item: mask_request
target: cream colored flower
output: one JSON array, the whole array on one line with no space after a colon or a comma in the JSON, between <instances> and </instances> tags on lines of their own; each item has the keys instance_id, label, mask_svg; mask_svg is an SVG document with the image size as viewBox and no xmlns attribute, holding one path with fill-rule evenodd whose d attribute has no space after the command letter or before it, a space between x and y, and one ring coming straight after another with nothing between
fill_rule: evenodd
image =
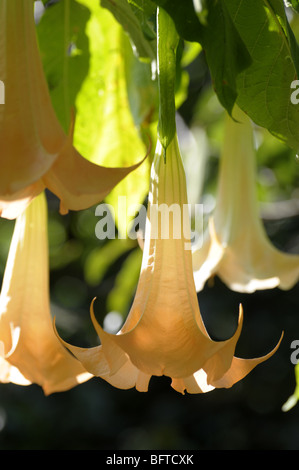
<instances>
[{"instance_id":1,"label":"cream colored flower","mask_svg":"<svg viewBox=\"0 0 299 470\"><path fill-rule=\"evenodd\" d=\"M185 176L177 141L176 135L166 150L166 158L164 162L162 146L158 143L151 173L151 183L141 272L134 301L126 321L119 333L115 335L105 332L96 320L92 303L91 310L92 321L101 341L101 345L89 349L73 346L64 342L65 346L78 358L89 372L103 378L116 387L125 389L136 386L138 391L147 391L151 375L160 376L164 375L172 378L172 387L182 393L185 389L191 393L205 392L217 387L229 387L249 373L252 368L269 357L274 351L264 357L252 360L245 360L234 357L235 347L242 328L242 309L240 309L239 324L233 336L225 341L214 341L209 337L200 314L193 276L190 242L190 222L183 207L187 204ZM156 215L163 208L162 215ZM167 217L172 212L174 217Z\"/></svg>"},{"instance_id":2,"label":"cream colored flower","mask_svg":"<svg viewBox=\"0 0 299 470\"><path fill-rule=\"evenodd\" d=\"M49 299L47 217L47 211L45 197L42 192L31 203L24 212L17 218L7 261L0 297L0 382L11 382L21 385L35 383L41 386L46 394L69 389L91 377L77 360L70 355L61 344L53 330Z\"/></svg>"},{"instance_id":3,"label":"cream colored flower","mask_svg":"<svg viewBox=\"0 0 299 470\"><path fill-rule=\"evenodd\" d=\"M53 109L40 57L36 35L33 10L34 2L29 0L0 0L0 77L5 86L5 104L0 104L0 214L4 217L13 219L24 210L33 198L47 187L61 200L61 212L65 213L69 210L81 210L100 202L111 190L119 182L141 163L125 168L107 168L91 163L80 155L73 145L73 135L74 119L69 135L65 135Z\"/></svg>"},{"instance_id":4,"label":"cream colored flower","mask_svg":"<svg viewBox=\"0 0 299 470\"><path fill-rule=\"evenodd\" d=\"M224 141L221 159L217 198L214 213L209 222L208 228L205 234L202 246L195 246L193 253L193 261L195 282L197 291L201 290L209 278L217 274L231 290L242 292L253 292L259 289L268 289L278 287L282 289L291 289L299 278L299 255L289 254L283 252L274 247L268 237L259 214L258 202L256 192L256 167L252 125L249 118L236 106L233 113L235 120L226 115Z\"/></svg>"}]
</instances>

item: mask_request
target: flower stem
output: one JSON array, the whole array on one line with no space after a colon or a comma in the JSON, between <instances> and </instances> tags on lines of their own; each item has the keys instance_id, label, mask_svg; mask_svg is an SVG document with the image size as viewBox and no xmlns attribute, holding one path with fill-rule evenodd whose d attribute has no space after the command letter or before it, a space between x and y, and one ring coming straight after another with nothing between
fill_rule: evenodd
<instances>
[{"instance_id":1,"label":"flower stem","mask_svg":"<svg viewBox=\"0 0 299 470\"><path fill-rule=\"evenodd\" d=\"M170 16L162 8L158 8L157 13L157 62L158 76L159 98L159 110L158 137L164 150L164 155L169 144L172 140L176 132L175 113L175 91L176 69L176 51L179 38L174 24Z\"/></svg>"}]
</instances>

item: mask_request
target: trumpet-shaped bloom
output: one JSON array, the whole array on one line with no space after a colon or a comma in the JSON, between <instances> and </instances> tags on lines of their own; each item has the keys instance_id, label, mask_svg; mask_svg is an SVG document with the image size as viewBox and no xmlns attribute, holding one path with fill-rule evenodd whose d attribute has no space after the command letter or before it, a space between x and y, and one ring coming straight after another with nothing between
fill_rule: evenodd
<instances>
[{"instance_id":1,"label":"trumpet-shaped bloom","mask_svg":"<svg viewBox=\"0 0 299 470\"><path fill-rule=\"evenodd\" d=\"M46 394L69 389L91 377L77 360L70 355L61 344L53 330L49 299L48 272L48 264L47 211L45 197L43 193L36 197L22 214L17 218L4 275L0 299L0 381L24 385L35 383L41 386Z\"/></svg>"},{"instance_id":2,"label":"trumpet-shaped bloom","mask_svg":"<svg viewBox=\"0 0 299 470\"><path fill-rule=\"evenodd\" d=\"M200 312L193 278L189 214L184 210L187 200L185 177L176 136L167 147L165 162L159 141L152 166L148 209L141 272L134 301L126 321L118 334L114 335L103 330L96 320L92 302L91 311L92 320L101 341L101 345L89 349L77 347L64 342L65 346L78 358L89 372L103 378L116 387L125 389L136 386L138 391L147 391L151 375L160 376L164 375L172 378L172 386L182 393L186 390L191 393L205 392L217 387L229 387L246 375L254 366L268 358L274 351L268 355L257 359L245 360L234 357L235 347L242 328L242 309L240 309L239 324L233 336L226 341L213 341L206 331Z\"/></svg>"},{"instance_id":3,"label":"trumpet-shaped bloom","mask_svg":"<svg viewBox=\"0 0 299 470\"><path fill-rule=\"evenodd\" d=\"M197 291L201 291L207 279L217 274L232 290L242 292L251 292L261 289L268 289L278 287L282 289L290 289L299 280L299 255L285 253L274 247L268 237L260 218L256 190L255 155L253 140L253 130L250 120L237 106L234 110L235 121L227 115L225 123L225 132L223 149L221 157L218 192L215 210L205 234L202 246L195 247L193 251L193 261L195 282Z\"/></svg>"},{"instance_id":4,"label":"trumpet-shaped bloom","mask_svg":"<svg viewBox=\"0 0 299 470\"><path fill-rule=\"evenodd\" d=\"M4 217L13 219L28 205L33 198L47 187L61 200L61 211L84 209L102 200L120 180L136 168L138 164L125 168L105 168L90 162L81 156L73 146L73 124L69 136L65 134L54 112L40 57L36 35L33 11L34 2L26 0L0 0L0 77L5 85L5 104L0 105L0 214Z\"/></svg>"}]
</instances>

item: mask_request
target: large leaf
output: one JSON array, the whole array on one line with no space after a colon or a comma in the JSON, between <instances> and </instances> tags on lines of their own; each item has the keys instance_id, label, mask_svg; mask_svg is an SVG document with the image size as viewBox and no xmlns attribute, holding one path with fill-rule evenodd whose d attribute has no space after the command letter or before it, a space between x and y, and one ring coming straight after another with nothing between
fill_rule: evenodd
<instances>
[{"instance_id":1,"label":"large leaf","mask_svg":"<svg viewBox=\"0 0 299 470\"><path fill-rule=\"evenodd\" d=\"M71 116L71 108L74 107L76 97L88 72L89 64L89 42L85 32L86 25L90 17L90 11L84 6L78 3L74 0L66 0L53 4L46 8L37 27L38 36L42 60L51 95L52 102L59 120L66 131L68 130Z\"/></svg>"},{"instance_id":2,"label":"large leaf","mask_svg":"<svg viewBox=\"0 0 299 470\"><path fill-rule=\"evenodd\" d=\"M128 34L134 44L137 56L141 59L146 60L155 60L156 54L156 42L155 31L150 21L155 12L155 5L149 0L143 0L141 7L135 0L101 0L102 7L107 8L114 16Z\"/></svg>"},{"instance_id":3,"label":"large leaf","mask_svg":"<svg viewBox=\"0 0 299 470\"><path fill-rule=\"evenodd\" d=\"M80 0L80 3L89 8L91 15L87 25L86 32L89 42L90 60L88 73L77 96L76 103L77 112L74 142L79 151L91 161L106 166L130 166L143 158L147 150L147 146L141 138L130 108L126 75L126 66L132 61L133 51L128 38L120 25L109 11L101 7L97 0ZM125 178L106 198L106 203L113 205L116 222L119 230L123 237L127 232L132 216L129 212L130 207L142 203L148 191L149 179L149 161L146 160L140 167ZM147 71L150 75L150 64L141 64ZM124 195L127 213L122 213L122 205L124 201Z\"/></svg>"},{"instance_id":4,"label":"large leaf","mask_svg":"<svg viewBox=\"0 0 299 470\"><path fill-rule=\"evenodd\" d=\"M226 2L218 0L210 0L206 2L204 10L199 15L195 10L193 0L186 0L183 2L180 0L152 0L159 6L165 9L175 22L176 28L181 37L185 40L198 42L204 49L211 74L214 88L222 105L230 112L231 112L237 96L236 82L236 78L240 72L250 64L250 58L247 49L240 36L227 10Z\"/></svg>"},{"instance_id":5,"label":"large leaf","mask_svg":"<svg viewBox=\"0 0 299 470\"><path fill-rule=\"evenodd\" d=\"M252 59L251 65L240 74L237 79L238 98L237 103L259 125L266 128L274 135L297 151L299 147L299 107L291 102L291 82L297 78L298 56L298 47L286 17L282 0L261 1L257 0L246 2L239 0L228 0L227 6L236 27L249 52Z\"/></svg>"},{"instance_id":6,"label":"large leaf","mask_svg":"<svg viewBox=\"0 0 299 470\"><path fill-rule=\"evenodd\" d=\"M85 158L98 164L111 167L129 166L141 160L146 155L147 147L141 138L136 123L140 126L147 117L153 104L152 91L154 87L151 78L151 65L145 63L135 66L137 61L127 35L110 12L100 6L99 0L64 0L48 5L37 28L43 63L51 94L52 101L57 115L65 130L69 127L72 107L76 116L74 136L74 145ZM118 228L124 237L132 215L122 214L119 218L119 196L126 196L126 207L142 203L148 191L149 177L149 162L145 161L139 168L124 179L108 196L106 202L113 206ZM136 87L133 100L129 101L127 76L134 80L137 70L143 85L136 94ZM135 102L133 118L130 104ZM140 96L139 102L135 99Z\"/></svg>"},{"instance_id":7,"label":"large leaf","mask_svg":"<svg viewBox=\"0 0 299 470\"><path fill-rule=\"evenodd\" d=\"M175 21L177 30L183 39L199 42L204 49L216 93L222 105L230 112L235 101L259 125L269 130L272 134L297 151L299 146L299 107L291 102L291 83L298 77L299 61L299 53L297 44L287 19L283 0L253 0L249 1L237 0L211 0L203 2L204 8L200 14L196 13L193 0L152 0L158 5L166 9Z\"/></svg>"}]
</instances>

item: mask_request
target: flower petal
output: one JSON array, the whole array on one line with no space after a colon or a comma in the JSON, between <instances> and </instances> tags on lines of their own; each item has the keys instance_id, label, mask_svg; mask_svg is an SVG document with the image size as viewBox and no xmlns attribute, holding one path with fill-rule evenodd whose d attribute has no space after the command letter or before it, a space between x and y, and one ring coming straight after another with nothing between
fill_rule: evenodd
<instances>
[{"instance_id":1,"label":"flower petal","mask_svg":"<svg viewBox=\"0 0 299 470\"><path fill-rule=\"evenodd\" d=\"M25 0L1 0L0 7L0 76L5 85L5 105L0 106L0 197L10 197L37 181L51 167L66 139L54 112L50 98L40 58L36 35L33 11L33 2Z\"/></svg>"},{"instance_id":2,"label":"flower petal","mask_svg":"<svg viewBox=\"0 0 299 470\"><path fill-rule=\"evenodd\" d=\"M241 380L253 370L256 366L269 359L277 350L282 340L283 333L278 343L268 354L258 358L248 359L242 359L234 356L229 370L220 378L216 380L210 380L209 375L206 371L210 367L207 365L198 371L191 376L184 378L172 380L172 387L179 392L183 394L186 390L189 394L205 393L216 388L229 388Z\"/></svg>"},{"instance_id":3,"label":"flower petal","mask_svg":"<svg viewBox=\"0 0 299 470\"><path fill-rule=\"evenodd\" d=\"M195 246L193 249L192 255L194 270L194 277L195 287L198 292L202 290L207 280L216 274L220 263L224 256L225 249L224 245L220 243L215 230L215 226L213 217L209 218L208 230L205 232L202 246L199 248Z\"/></svg>"},{"instance_id":4,"label":"flower petal","mask_svg":"<svg viewBox=\"0 0 299 470\"><path fill-rule=\"evenodd\" d=\"M46 394L66 390L91 377L82 366L59 342L53 330L49 304L48 266L47 225L47 216L45 196L42 192L30 205L24 213L17 219L8 257L0 297L0 341L4 346L4 357L7 362L18 369L27 380L42 386Z\"/></svg>"},{"instance_id":5,"label":"flower petal","mask_svg":"<svg viewBox=\"0 0 299 470\"><path fill-rule=\"evenodd\" d=\"M97 165L83 158L73 145L73 124L72 122L70 135L66 135L57 118L52 104L39 52L34 20L33 3L27 0L0 0L0 76L5 84L5 105L0 107L0 216L13 219L24 210L33 198L47 186L61 201L61 210L63 214L70 210L78 210L85 209L103 200L108 193L126 176L138 167L142 161L127 168L108 168Z\"/></svg>"},{"instance_id":6,"label":"flower petal","mask_svg":"<svg viewBox=\"0 0 299 470\"><path fill-rule=\"evenodd\" d=\"M12 366L9 362L5 360L4 345L4 344L1 340L0 342L0 382L3 383L13 383L19 385L23 385L23 386L32 384L31 383L31 382L24 377L16 367Z\"/></svg>"},{"instance_id":7,"label":"flower petal","mask_svg":"<svg viewBox=\"0 0 299 470\"><path fill-rule=\"evenodd\" d=\"M217 199L215 210L209 224L208 231L205 235L203 246L193 249L193 258L194 274L197 291L201 290L210 276L217 274L231 290L250 293L260 289L269 289L277 287L286 290L292 288L299 279L299 255L285 253L279 250L273 245L268 237L259 214L258 203L256 192L255 157L252 126L249 118L236 106L234 112L235 121L226 114L225 129L225 137L221 159Z\"/></svg>"},{"instance_id":8,"label":"flower petal","mask_svg":"<svg viewBox=\"0 0 299 470\"><path fill-rule=\"evenodd\" d=\"M190 219L184 217L184 206L187 202L186 183L176 137L167 148L165 161L161 145L158 144L152 168L142 265L136 292L128 317L118 334L106 333L96 319L92 302L90 311L93 324L101 341L101 346L87 350L64 344L82 363L89 372L102 378L118 388L129 388L133 386L140 390L147 390L149 380L152 375L158 376L165 375L172 378L172 387L183 394L185 389L191 393L204 393L213 389L232 374L233 380L243 377L247 370L267 358L260 358L246 363L234 359L235 348L241 332L243 319L243 312L240 306L238 327L230 339L223 341L213 341L208 334L201 316L194 283L190 245ZM164 212L160 217L151 210L162 205L167 211L172 207L176 212L172 218Z\"/></svg>"},{"instance_id":9,"label":"flower petal","mask_svg":"<svg viewBox=\"0 0 299 470\"><path fill-rule=\"evenodd\" d=\"M60 212L64 214L71 210L82 210L102 201L109 192L125 177L140 166L147 156L143 157L137 164L128 167L118 168L110 168L94 164L83 157L81 155L72 144L73 139L74 121L73 119L68 139L58 157L49 170L43 177L44 185L60 199Z\"/></svg>"},{"instance_id":10,"label":"flower petal","mask_svg":"<svg viewBox=\"0 0 299 470\"><path fill-rule=\"evenodd\" d=\"M160 146L158 145L151 175L152 184L150 193L148 214L141 272L134 301L125 324L117 335L106 333L96 321L92 314L93 322L102 344L106 356L111 358L111 364L129 357L133 365L145 374L158 376L165 375L175 378L187 376L199 369L214 355L219 352L223 358L221 364L222 375L229 367L242 326L241 320L234 335L228 341L212 341L205 328L200 313L193 278L191 252L185 245L190 231L185 232L186 239L181 233L175 233L177 228L181 230L184 225L183 204L187 203L186 184L177 142L175 138L167 150L167 165L164 161ZM167 225L164 213L160 219L150 209L163 203L168 208L177 203L178 213L173 228ZM213 365L213 374L218 377L220 365ZM169 236L162 231L169 228ZM119 370L117 364L114 370Z\"/></svg>"},{"instance_id":11,"label":"flower petal","mask_svg":"<svg viewBox=\"0 0 299 470\"><path fill-rule=\"evenodd\" d=\"M256 366L269 359L277 350L283 338L283 333L280 339L275 347L267 354L261 357L257 358L247 359L243 359L236 357L234 357L230 368L223 377L217 380L212 380L211 384L217 388L229 388L237 382L241 380L253 370Z\"/></svg>"},{"instance_id":12,"label":"flower petal","mask_svg":"<svg viewBox=\"0 0 299 470\"><path fill-rule=\"evenodd\" d=\"M40 180L34 183L19 191L10 196L2 196L0 200L0 216L7 219L15 219L26 209L33 199L45 189L44 185Z\"/></svg>"},{"instance_id":13,"label":"flower petal","mask_svg":"<svg viewBox=\"0 0 299 470\"><path fill-rule=\"evenodd\" d=\"M105 333L102 329L98 330L98 325L95 319L92 307L91 308L91 315L95 326L104 345L88 348L83 348L69 344L60 337L54 325L55 331L62 344L80 361L86 370L93 375L102 378L116 388L125 389L129 389L135 387L139 391L147 391L149 382L151 376L143 373L132 364L127 355L120 351L109 337L105 337Z\"/></svg>"}]
</instances>

